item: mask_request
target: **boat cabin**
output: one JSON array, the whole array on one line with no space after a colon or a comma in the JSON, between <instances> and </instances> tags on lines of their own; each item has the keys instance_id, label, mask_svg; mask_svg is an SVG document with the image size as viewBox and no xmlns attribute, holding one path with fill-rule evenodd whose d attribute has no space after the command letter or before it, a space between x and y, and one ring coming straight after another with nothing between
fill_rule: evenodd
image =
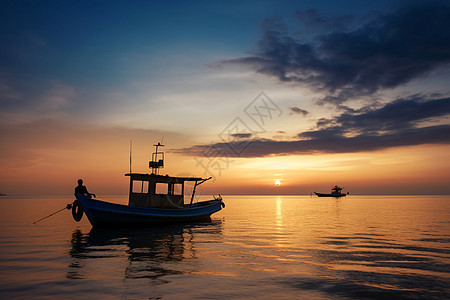
<instances>
[{"instance_id":1,"label":"boat cabin","mask_svg":"<svg viewBox=\"0 0 450 300\"><path fill-rule=\"evenodd\" d=\"M332 194L341 194L341 192L343 188L340 187L336 185L332 188Z\"/></svg>"},{"instance_id":2,"label":"boat cabin","mask_svg":"<svg viewBox=\"0 0 450 300\"><path fill-rule=\"evenodd\" d=\"M175 177L152 174L129 173L124 176L130 176L129 205L152 208L184 208L184 200L185 182L195 182L190 204L192 204L196 186L209 179L207 179L188 177Z\"/></svg>"},{"instance_id":3,"label":"boat cabin","mask_svg":"<svg viewBox=\"0 0 450 300\"><path fill-rule=\"evenodd\" d=\"M124 175L130 177L129 196L129 206L135 206L151 208L181 208L185 207L184 200L185 182L194 182L193 189L189 205L192 205L196 187L212 177L206 179L194 177L176 177L159 175L159 169L164 167L164 152L158 152L158 147L165 146L158 143L156 146L156 152L152 154L152 161L149 162L149 166L152 170L152 174L130 173Z\"/></svg>"}]
</instances>

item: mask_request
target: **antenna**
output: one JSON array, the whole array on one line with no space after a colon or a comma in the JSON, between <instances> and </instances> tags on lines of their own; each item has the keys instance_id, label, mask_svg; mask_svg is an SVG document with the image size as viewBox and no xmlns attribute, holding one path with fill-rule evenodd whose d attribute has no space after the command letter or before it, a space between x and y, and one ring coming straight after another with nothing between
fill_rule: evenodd
<instances>
[{"instance_id":1,"label":"antenna","mask_svg":"<svg viewBox=\"0 0 450 300\"><path fill-rule=\"evenodd\" d=\"M149 168L151 168L153 174L159 175L159 168L163 168L164 166L164 152L159 152L158 154L158 147L163 147L164 145L159 142L155 145L154 146L156 147L156 151L152 154L152 159L149 163Z\"/></svg>"},{"instance_id":2,"label":"antenna","mask_svg":"<svg viewBox=\"0 0 450 300\"><path fill-rule=\"evenodd\" d=\"M131 175L132 171L132 139L130 139L130 150L129 165L130 170L129 172Z\"/></svg>"}]
</instances>

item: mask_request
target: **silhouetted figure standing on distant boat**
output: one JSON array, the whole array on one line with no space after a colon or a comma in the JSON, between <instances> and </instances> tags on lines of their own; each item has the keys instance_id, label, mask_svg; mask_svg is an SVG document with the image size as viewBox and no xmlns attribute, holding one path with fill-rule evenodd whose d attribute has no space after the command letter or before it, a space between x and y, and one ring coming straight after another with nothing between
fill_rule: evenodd
<instances>
[{"instance_id":1,"label":"silhouetted figure standing on distant boat","mask_svg":"<svg viewBox=\"0 0 450 300\"><path fill-rule=\"evenodd\" d=\"M96 195L88 192L86 187L83 184L83 180L81 179L78 180L78 185L75 189L75 194L81 194L89 196L94 196L92 197L96 198Z\"/></svg>"}]
</instances>

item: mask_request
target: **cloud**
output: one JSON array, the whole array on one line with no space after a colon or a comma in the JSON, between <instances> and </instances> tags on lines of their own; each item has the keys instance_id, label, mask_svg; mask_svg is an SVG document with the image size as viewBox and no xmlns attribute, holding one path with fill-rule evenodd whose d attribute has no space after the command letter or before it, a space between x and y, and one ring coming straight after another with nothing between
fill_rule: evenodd
<instances>
[{"instance_id":1,"label":"cloud","mask_svg":"<svg viewBox=\"0 0 450 300\"><path fill-rule=\"evenodd\" d=\"M44 153L44 155L50 155L59 151L71 151L79 153L79 155L92 155L93 152L108 153L117 153L117 148L124 148L125 150L122 154L127 155L130 138L139 141L145 141L145 152L152 151L154 142L164 136L166 141L169 141L171 145L177 146L187 143L188 137L182 134L168 131L136 128L129 128L117 126L97 126L90 124L63 119L42 118L26 122L17 123L5 122L5 120L0 120L0 140L3 144L0 148L0 164L4 166L9 164L14 160L28 161L30 155L20 155L19 153L25 152L30 153Z\"/></svg>"},{"instance_id":2,"label":"cloud","mask_svg":"<svg viewBox=\"0 0 450 300\"><path fill-rule=\"evenodd\" d=\"M351 153L377 150L395 147L429 144L450 144L450 126L446 118L450 115L450 98L433 99L429 100L422 96L417 95L409 99L399 99L378 108L363 108L354 112L345 112L333 118L318 120L316 129L299 133L294 140L253 139L248 141L249 145L239 156L243 157L261 157L275 155L322 153ZM218 143L211 145L196 145L192 147L177 150L182 153L200 156L210 147L214 147L219 152L226 153L230 158L237 155L230 151L235 145L231 143Z\"/></svg>"},{"instance_id":3,"label":"cloud","mask_svg":"<svg viewBox=\"0 0 450 300\"><path fill-rule=\"evenodd\" d=\"M62 108L69 103L71 99L75 96L75 89L72 87L58 82L54 82L52 88L43 95L41 100L42 104L42 108L47 111L57 110Z\"/></svg>"},{"instance_id":4,"label":"cloud","mask_svg":"<svg viewBox=\"0 0 450 300\"><path fill-rule=\"evenodd\" d=\"M294 16L302 24L305 29L309 31L318 29L333 30L337 30L341 31L348 30L351 24L355 21L355 17L350 15L336 16L330 16L326 17L319 14L317 10L313 9L309 9L304 11L297 11Z\"/></svg>"},{"instance_id":5,"label":"cloud","mask_svg":"<svg viewBox=\"0 0 450 300\"><path fill-rule=\"evenodd\" d=\"M348 112L343 113L336 117L328 119L321 119L317 122L319 127L333 126L338 124L339 128L344 128L348 132L373 133L384 131L393 131L416 126L427 120L437 120L441 117L445 116L450 113L450 98L444 98L428 100L423 100L424 96L416 95L409 98L402 98L386 104L378 109L374 109L366 107Z\"/></svg>"},{"instance_id":6,"label":"cloud","mask_svg":"<svg viewBox=\"0 0 450 300\"><path fill-rule=\"evenodd\" d=\"M292 112L289 114L295 114L293 113L298 114L304 116L310 115L309 114L309 112L298 107L294 107L296 106L292 107L289 107L289 110Z\"/></svg>"},{"instance_id":7,"label":"cloud","mask_svg":"<svg viewBox=\"0 0 450 300\"><path fill-rule=\"evenodd\" d=\"M240 154L240 157L263 157L273 155L296 155L316 153L352 153L378 150L395 147L408 146L427 144L448 144L450 140L450 125L438 125L422 128L414 128L401 130L394 133L378 135L363 134L352 137L347 137L340 135L333 135L333 130L319 131L311 139L288 141L280 141L265 139L252 140L250 145L244 152ZM197 145L190 148L185 148L178 152L195 156L202 156L211 145ZM227 153L227 157L234 157L238 155L228 149L231 146L226 143L218 143L213 145L216 149L217 153Z\"/></svg>"},{"instance_id":8,"label":"cloud","mask_svg":"<svg viewBox=\"0 0 450 300\"><path fill-rule=\"evenodd\" d=\"M43 113L52 112L60 110L63 111L70 103L74 101L76 94L76 88L57 80L47 80L42 78L34 80L25 80L17 74L6 72L0 72L0 106L3 113L11 112L9 113L25 112L34 113L41 116Z\"/></svg>"},{"instance_id":9,"label":"cloud","mask_svg":"<svg viewBox=\"0 0 450 300\"><path fill-rule=\"evenodd\" d=\"M431 71L450 63L450 31L444 28L450 28L450 6L443 2L424 2L417 5L400 9L390 14L380 16L351 31L344 31L340 25L333 32L315 37L315 42L298 40L288 33L282 21L278 18L267 20L263 24L264 34L259 43L259 52L253 55L220 62L224 64L240 64L250 66L260 73L274 77L283 82L307 85L314 89L326 92L323 102L339 104L355 97L374 94L381 89L394 88L426 75ZM338 21L320 18L315 10L297 14L297 18L310 23L332 24Z\"/></svg>"},{"instance_id":10,"label":"cloud","mask_svg":"<svg viewBox=\"0 0 450 300\"><path fill-rule=\"evenodd\" d=\"M10 76L11 75L6 72L0 72L0 105L4 102L10 101L14 101L21 98L21 93L14 88L11 83Z\"/></svg>"},{"instance_id":11,"label":"cloud","mask_svg":"<svg viewBox=\"0 0 450 300\"><path fill-rule=\"evenodd\" d=\"M232 137L236 139L247 139L251 137L253 135L250 133L234 133L236 134L231 134Z\"/></svg>"}]
</instances>

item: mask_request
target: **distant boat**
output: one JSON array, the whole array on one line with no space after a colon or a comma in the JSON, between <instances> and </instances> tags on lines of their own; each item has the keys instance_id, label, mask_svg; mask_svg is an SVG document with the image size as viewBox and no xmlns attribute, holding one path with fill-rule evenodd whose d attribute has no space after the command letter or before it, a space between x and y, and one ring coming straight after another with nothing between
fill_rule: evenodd
<instances>
[{"instance_id":1,"label":"distant boat","mask_svg":"<svg viewBox=\"0 0 450 300\"><path fill-rule=\"evenodd\" d=\"M7 196L7 194L1 193L0 192L0 196Z\"/></svg>"},{"instance_id":2,"label":"distant boat","mask_svg":"<svg viewBox=\"0 0 450 300\"><path fill-rule=\"evenodd\" d=\"M212 178L210 177L205 179L196 177L176 177L165 175L165 176L157 174L164 165L164 152L158 152L158 147L163 146L159 142L156 146L156 151L152 156L149 166L152 170L152 174L129 173L124 175L130 177L129 196L129 205L124 205L93 199L89 196L81 194L75 194L76 198L72 206L72 215L76 221L80 221L84 210L88 219L93 227L118 226L145 226L165 223L188 222L208 219L214 213L218 212L225 206L220 195L210 200L201 202L193 203L196 187ZM193 189L189 204L184 204L185 182L194 182Z\"/></svg>"},{"instance_id":3,"label":"distant boat","mask_svg":"<svg viewBox=\"0 0 450 300\"><path fill-rule=\"evenodd\" d=\"M345 197L346 195L346 194L341 192L343 188L336 185L332 188L331 193L323 193L313 192L319 197L337 197L337 198L341 197Z\"/></svg>"}]
</instances>

